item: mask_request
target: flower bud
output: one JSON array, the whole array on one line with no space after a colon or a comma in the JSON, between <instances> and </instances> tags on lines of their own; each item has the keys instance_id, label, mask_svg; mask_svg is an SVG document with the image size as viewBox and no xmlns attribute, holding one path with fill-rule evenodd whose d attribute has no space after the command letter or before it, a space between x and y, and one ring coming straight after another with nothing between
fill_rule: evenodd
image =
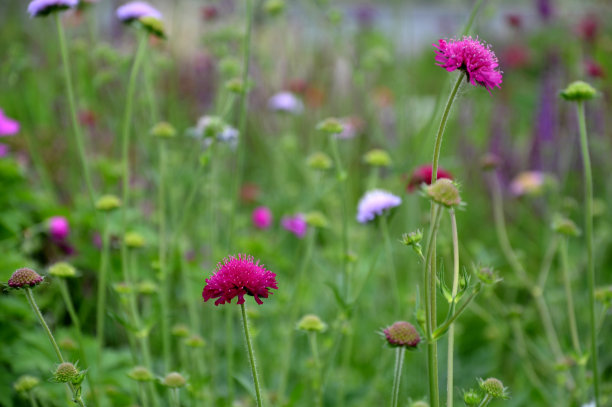
<instances>
[{"instance_id":1,"label":"flower bud","mask_svg":"<svg viewBox=\"0 0 612 407\"><path fill-rule=\"evenodd\" d=\"M143 28L152 35L162 39L166 38L165 32L165 28L163 23L160 19L150 16L145 16L138 19Z\"/></svg>"},{"instance_id":2,"label":"flower bud","mask_svg":"<svg viewBox=\"0 0 612 407\"><path fill-rule=\"evenodd\" d=\"M59 344L60 348L61 348L68 351L74 351L78 349L78 346L74 340L70 337L65 337L60 340L58 344Z\"/></svg>"},{"instance_id":3,"label":"flower bud","mask_svg":"<svg viewBox=\"0 0 612 407\"><path fill-rule=\"evenodd\" d=\"M153 374L145 367L143 366L136 366L133 368L127 373L128 377L136 381L143 382L152 381L154 378Z\"/></svg>"},{"instance_id":4,"label":"flower bud","mask_svg":"<svg viewBox=\"0 0 612 407\"><path fill-rule=\"evenodd\" d=\"M324 214L318 211L313 211L306 214L305 215L305 220L308 225L315 227L322 228L326 228L329 226L329 222L327 218L326 218Z\"/></svg>"},{"instance_id":5,"label":"flower bud","mask_svg":"<svg viewBox=\"0 0 612 407\"><path fill-rule=\"evenodd\" d=\"M39 379L33 376L28 375L24 375L19 377L13 385L14 390L18 393L26 393L33 389L40 383Z\"/></svg>"},{"instance_id":6,"label":"flower bud","mask_svg":"<svg viewBox=\"0 0 612 407\"><path fill-rule=\"evenodd\" d=\"M499 276L498 272L491 267L483 266L475 266L475 272L476 276L483 284L487 285L491 285L501 281L502 280Z\"/></svg>"},{"instance_id":7,"label":"flower bud","mask_svg":"<svg viewBox=\"0 0 612 407\"><path fill-rule=\"evenodd\" d=\"M316 129L325 133L329 135L335 135L341 133L343 129L343 125L338 119L334 118L327 118L319 123L316 127Z\"/></svg>"},{"instance_id":8,"label":"flower bud","mask_svg":"<svg viewBox=\"0 0 612 407\"><path fill-rule=\"evenodd\" d=\"M113 287L114 291L119 294L123 294L124 295L133 293L133 289L131 285L129 283L125 282L118 282L113 285Z\"/></svg>"},{"instance_id":9,"label":"flower bud","mask_svg":"<svg viewBox=\"0 0 612 407\"><path fill-rule=\"evenodd\" d=\"M392 162L390 155L384 150L380 149L373 149L366 153L363 158L364 162L369 165L375 167L389 167Z\"/></svg>"},{"instance_id":10,"label":"flower bud","mask_svg":"<svg viewBox=\"0 0 612 407\"><path fill-rule=\"evenodd\" d=\"M11 276L8 281L8 285L13 288L18 289L26 286L33 287L41 283L44 279L38 273L31 269L27 268L20 268L14 272Z\"/></svg>"},{"instance_id":11,"label":"flower bud","mask_svg":"<svg viewBox=\"0 0 612 407\"><path fill-rule=\"evenodd\" d=\"M316 315L312 314L307 315L303 316L297 325L297 329L304 331L311 332L316 332L320 333L325 331L327 329L327 325Z\"/></svg>"},{"instance_id":12,"label":"flower bud","mask_svg":"<svg viewBox=\"0 0 612 407\"><path fill-rule=\"evenodd\" d=\"M427 195L435 202L449 208L457 206L461 204L461 200L458 188L456 186L453 181L445 178L440 178L436 182L425 189Z\"/></svg>"},{"instance_id":13,"label":"flower bud","mask_svg":"<svg viewBox=\"0 0 612 407\"><path fill-rule=\"evenodd\" d=\"M495 170L501 163L501 159L496 155L492 153L487 153L482 157L480 162L482 170L484 171L488 171Z\"/></svg>"},{"instance_id":14,"label":"flower bud","mask_svg":"<svg viewBox=\"0 0 612 407\"><path fill-rule=\"evenodd\" d=\"M59 365L54 373L53 380L58 383L73 383L78 382L79 372L75 365L69 362L64 362Z\"/></svg>"},{"instance_id":15,"label":"flower bud","mask_svg":"<svg viewBox=\"0 0 612 407\"><path fill-rule=\"evenodd\" d=\"M120 199L114 195L104 195L96 201L96 209L103 212L110 212L120 207L121 203Z\"/></svg>"},{"instance_id":16,"label":"flower bud","mask_svg":"<svg viewBox=\"0 0 612 407\"><path fill-rule=\"evenodd\" d=\"M266 12L273 16L275 16L283 12L285 8L285 2L282 0L269 0L264 4L264 8Z\"/></svg>"},{"instance_id":17,"label":"flower bud","mask_svg":"<svg viewBox=\"0 0 612 407\"><path fill-rule=\"evenodd\" d=\"M383 332L389 345L395 347L402 347L415 348L421 340L418 332L414 326L408 322L402 321L398 321L389 327L383 330Z\"/></svg>"},{"instance_id":18,"label":"flower bud","mask_svg":"<svg viewBox=\"0 0 612 407\"><path fill-rule=\"evenodd\" d=\"M489 378L485 380L479 379L479 385L482 390L489 395L494 398L508 398L507 390L501 381L495 378Z\"/></svg>"},{"instance_id":19,"label":"flower bud","mask_svg":"<svg viewBox=\"0 0 612 407\"><path fill-rule=\"evenodd\" d=\"M244 93L246 87L241 78L234 78L225 82L225 89L233 93L240 94Z\"/></svg>"},{"instance_id":20,"label":"flower bud","mask_svg":"<svg viewBox=\"0 0 612 407\"><path fill-rule=\"evenodd\" d=\"M158 285L154 282L150 280L146 280L142 281L138 284L137 289L140 294L146 295L150 295L155 294L158 290Z\"/></svg>"},{"instance_id":21,"label":"flower bud","mask_svg":"<svg viewBox=\"0 0 612 407\"><path fill-rule=\"evenodd\" d=\"M423 233L422 230L416 230L402 235L402 243L408 246L410 246L419 245L423 237Z\"/></svg>"},{"instance_id":22,"label":"flower bud","mask_svg":"<svg viewBox=\"0 0 612 407\"><path fill-rule=\"evenodd\" d=\"M326 154L322 152L316 152L312 154L307 158L307 164L310 168L318 170L329 170L332 166L332 161L330 157Z\"/></svg>"},{"instance_id":23,"label":"flower bud","mask_svg":"<svg viewBox=\"0 0 612 407\"><path fill-rule=\"evenodd\" d=\"M464 392L463 398L466 405L469 406L476 406L480 404L482 400L482 395L478 392L472 389L469 390Z\"/></svg>"},{"instance_id":24,"label":"flower bud","mask_svg":"<svg viewBox=\"0 0 612 407\"><path fill-rule=\"evenodd\" d=\"M144 237L140 234L136 232L127 232L124 238L127 246L127 247L135 249L144 247L145 243L145 241Z\"/></svg>"},{"instance_id":25,"label":"flower bud","mask_svg":"<svg viewBox=\"0 0 612 407\"><path fill-rule=\"evenodd\" d=\"M64 278L68 278L75 277L77 273L75 268L70 264L66 262L59 262L52 265L49 269L49 274L56 277Z\"/></svg>"},{"instance_id":26,"label":"flower bud","mask_svg":"<svg viewBox=\"0 0 612 407\"><path fill-rule=\"evenodd\" d=\"M186 380L180 373L176 372L172 372L165 376L165 377L162 382L163 385L167 387L174 388L179 388L185 386L186 382Z\"/></svg>"},{"instance_id":27,"label":"flower bud","mask_svg":"<svg viewBox=\"0 0 612 407\"><path fill-rule=\"evenodd\" d=\"M575 237L580 235L580 230L575 223L571 220L567 218L561 216L557 216L553 221L552 228L555 232L568 237Z\"/></svg>"},{"instance_id":28,"label":"flower bud","mask_svg":"<svg viewBox=\"0 0 612 407\"><path fill-rule=\"evenodd\" d=\"M176 131L174 127L170 123L166 122L158 122L151 130L151 135L158 138L165 139L172 138L176 136Z\"/></svg>"},{"instance_id":29,"label":"flower bud","mask_svg":"<svg viewBox=\"0 0 612 407\"><path fill-rule=\"evenodd\" d=\"M177 324L172 327L172 328L171 332L173 336L185 338L189 336L189 328L184 324Z\"/></svg>"},{"instance_id":30,"label":"flower bud","mask_svg":"<svg viewBox=\"0 0 612 407\"><path fill-rule=\"evenodd\" d=\"M195 348L199 348L204 347L206 343L204 339L199 335L198 334L194 334L187 339L186 338L185 344L190 347Z\"/></svg>"},{"instance_id":31,"label":"flower bud","mask_svg":"<svg viewBox=\"0 0 612 407\"><path fill-rule=\"evenodd\" d=\"M566 87L561 93L561 97L566 100L571 101L582 101L586 100L591 99L596 96L597 92L591 85L583 81L575 81Z\"/></svg>"}]
</instances>

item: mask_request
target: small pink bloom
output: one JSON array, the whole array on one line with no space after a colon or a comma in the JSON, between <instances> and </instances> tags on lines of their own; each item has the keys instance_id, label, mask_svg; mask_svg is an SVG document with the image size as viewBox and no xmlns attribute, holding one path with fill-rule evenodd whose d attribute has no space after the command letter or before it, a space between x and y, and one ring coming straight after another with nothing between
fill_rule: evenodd
<instances>
[{"instance_id":1,"label":"small pink bloom","mask_svg":"<svg viewBox=\"0 0 612 407\"><path fill-rule=\"evenodd\" d=\"M427 164L419 167L414 170L410 177L407 187L407 192L412 192L418 187L423 184L431 185L432 181L433 169L431 164ZM452 175L447 171L440 167L438 167L437 174L437 179L441 179L444 178L449 179L453 179Z\"/></svg>"},{"instance_id":2,"label":"small pink bloom","mask_svg":"<svg viewBox=\"0 0 612 407\"><path fill-rule=\"evenodd\" d=\"M273 220L273 216L271 210L267 207L261 206L254 209L252 213L252 221L255 227L259 229L268 229L271 225Z\"/></svg>"},{"instance_id":3,"label":"small pink bloom","mask_svg":"<svg viewBox=\"0 0 612 407\"><path fill-rule=\"evenodd\" d=\"M65 217L61 216L55 216L48 219L47 223L48 229L50 234L53 239L59 241L64 240L69 235L70 229L68 221Z\"/></svg>"},{"instance_id":4,"label":"small pink bloom","mask_svg":"<svg viewBox=\"0 0 612 407\"><path fill-rule=\"evenodd\" d=\"M598 63L592 60L586 60L585 65L586 71L589 76L597 78L603 78L606 76L603 67Z\"/></svg>"},{"instance_id":5,"label":"small pink bloom","mask_svg":"<svg viewBox=\"0 0 612 407\"><path fill-rule=\"evenodd\" d=\"M542 191L545 181L545 174L539 171L526 171L518 174L511 182L509 188L511 193L516 196L531 195L539 195Z\"/></svg>"},{"instance_id":6,"label":"small pink bloom","mask_svg":"<svg viewBox=\"0 0 612 407\"><path fill-rule=\"evenodd\" d=\"M466 73L469 82L475 86L479 85L485 87L489 91L495 87L499 88L502 81L502 72L498 70L498 60L495 54L490 48L490 46L470 37L465 36L460 40L451 39L447 41L443 39L439 40L437 45L432 45L437 48L435 58L437 65L451 72L456 70L460 70Z\"/></svg>"},{"instance_id":7,"label":"small pink bloom","mask_svg":"<svg viewBox=\"0 0 612 407\"><path fill-rule=\"evenodd\" d=\"M19 132L20 126L19 122L8 117L4 115L4 112L0 108L0 136L9 136L17 134Z\"/></svg>"},{"instance_id":8,"label":"small pink bloom","mask_svg":"<svg viewBox=\"0 0 612 407\"><path fill-rule=\"evenodd\" d=\"M5 144L0 143L0 158L6 157L8 154L10 150L9 146Z\"/></svg>"},{"instance_id":9,"label":"small pink bloom","mask_svg":"<svg viewBox=\"0 0 612 407\"><path fill-rule=\"evenodd\" d=\"M299 238L303 238L307 231L307 224L305 219L302 214L297 214L291 217L290 216L282 217L281 224L284 229L292 233Z\"/></svg>"}]
</instances>

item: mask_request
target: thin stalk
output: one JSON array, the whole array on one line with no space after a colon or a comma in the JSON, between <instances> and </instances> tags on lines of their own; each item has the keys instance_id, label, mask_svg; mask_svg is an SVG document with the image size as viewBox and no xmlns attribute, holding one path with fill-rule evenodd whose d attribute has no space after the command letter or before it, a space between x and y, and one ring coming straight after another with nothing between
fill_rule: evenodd
<instances>
[{"instance_id":1,"label":"thin stalk","mask_svg":"<svg viewBox=\"0 0 612 407\"><path fill-rule=\"evenodd\" d=\"M38 402L37 404L36 398L32 390L28 392L28 396L31 406L32 407L38 407Z\"/></svg>"},{"instance_id":2,"label":"thin stalk","mask_svg":"<svg viewBox=\"0 0 612 407\"><path fill-rule=\"evenodd\" d=\"M401 346L396 348L395 370L394 371L393 387L391 407L399 407L399 400L402 369L405 352L405 347Z\"/></svg>"},{"instance_id":3,"label":"thin stalk","mask_svg":"<svg viewBox=\"0 0 612 407\"><path fill-rule=\"evenodd\" d=\"M95 194L85 150L82 131L77 116L76 106L71 75L65 36L60 17L61 13L55 13L55 17L63 66L64 77L68 98L72 125L75 139L88 192L92 207L95 207Z\"/></svg>"},{"instance_id":4,"label":"thin stalk","mask_svg":"<svg viewBox=\"0 0 612 407\"><path fill-rule=\"evenodd\" d=\"M104 346L104 337L106 309L106 299L107 289L106 284L109 260L110 258L110 234L108 224L108 222L104 222L104 227L102 239L102 249L99 274L97 296L96 325L96 333L98 349L97 358L97 366L99 371L101 368L102 353Z\"/></svg>"},{"instance_id":5,"label":"thin stalk","mask_svg":"<svg viewBox=\"0 0 612 407\"><path fill-rule=\"evenodd\" d=\"M564 288L565 288L565 295L567 302L567 310L572 342L574 350L579 358L582 354L579 336L575 314L574 301L571 286L571 280L569 272L568 250L567 245L567 238L565 237L561 239L559 247Z\"/></svg>"},{"instance_id":6,"label":"thin stalk","mask_svg":"<svg viewBox=\"0 0 612 407\"><path fill-rule=\"evenodd\" d=\"M143 407L144 406L148 406L150 405L148 393L147 389L146 389L144 384L141 381L138 386Z\"/></svg>"},{"instance_id":7,"label":"thin stalk","mask_svg":"<svg viewBox=\"0 0 612 407\"><path fill-rule=\"evenodd\" d=\"M180 407L180 400L179 389L177 388L173 388L175 389L171 389L171 406L174 407Z\"/></svg>"},{"instance_id":8,"label":"thin stalk","mask_svg":"<svg viewBox=\"0 0 612 407\"><path fill-rule=\"evenodd\" d=\"M170 315L169 296L170 282L168 278L167 262L166 258L167 252L166 237L167 239L166 220L166 187L165 183L166 177L166 171L167 153L165 140L159 140L158 151L159 149L159 186L158 190L159 230L159 239L158 250L160 273L161 286L160 290L161 310L161 323L162 339L163 359L166 372L171 370L170 335L169 325Z\"/></svg>"},{"instance_id":9,"label":"thin stalk","mask_svg":"<svg viewBox=\"0 0 612 407\"><path fill-rule=\"evenodd\" d=\"M348 253L349 252L348 225L347 195L346 174L343 168L336 137L333 134L330 138L332 153L337 173L338 182L340 183L342 208L342 234L341 243L342 251L341 256L343 271L343 280L345 291L345 297L348 301L350 290L349 278L350 270L349 272Z\"/></svg>"},{"instance_id":10,"label":"thin stalk","mask_svg":"<svg viewBox=\"0 0 612 407\"><path fill-rule=\"evenodd\" d=\"M88 365L86 357L84 343L81 329L81 325L77 314L74 307L65 279L60 277L58 280L59 285L61 294L65 303L66 307L76 331L77 339L82 362L86 365Z\"/></svg>"},{"instance_id":11,"label":"thin stalk","mask_svg":"<svg viewBox=\"0 0 612 407\"><path fill-rule=\"evenodd\" d=\"M317 332L309 332L308 335L309 342L314 361L315 367L315 377L313 383L314 390L315 394L315 407L322 407L323 403L323 395L321 379L321 362L318 350L317 337Z\"/></svg>"},{"instance_id":12,"label":"thin stalk","mask_svg":"<svg viewBox=\"0 0 612 407\"><path fill-rule=\"evenodd\" d=\"M587 276L589 304L589 311L591 342L591 355L595 403L596 407L601 407L600 400L598 358L597 338L595 306L595 275L593 253L593 182L586 126L584 105L584 101L577 101L577 109L579 122L581 151L584 171L585 203L585 234L587 250Z\"/></svg>"},{"instance_id":13,"label":"thin stalk","mask_svg":"<svg viewBox=\"0 0 612 407\"><path fill-rule=\"evenodd\" d=\"M256 366L256 362L251 341L249 330L245 304L243 303L241 306L241 310L243 326L245 337L250 363L253 380L256 394L257 407L262 407L262 403L260 387L258 375Z\"/></svg>"},{"instance_id":14,"label":"thin stalk","mask_svg":"<svg viewBox=\"0 0 612 407\"><path fill-rule=\"evenodd\" d=\"M459 278L459 244L455 212L452 208L449 212L450 213L452 234L453 252L453 279L451 295L452 301L452 306L454 307L456 295L457 295ZM454 356L454 324L450 324L448 332L448 346L447 369L447 407L453 407L453 386L454 372L453 368Z\"/></svg>"},{"instance_id":15,"label":"thin stalk","mask_svg":"<svg viewBox=\"0 0 612 407\"><path fill-rule=\"evenodd\" d=\"M481 402L478 406L479 407L484 407L488 405L492 399L492 397L488 394L487 393Z\"/></svg>"},{"instance_id":16,"label":"thin stalk","mask_svg":"<svg viewBox=\"0 0 612 407\"><path fill-rule=\"evenodd\" d=\"M392 275L394 288L394 292L396 297L397 305L397 311L399 311L402 305L399 282L398 272L394 261L393 254L393 250L388 224L387 216L383 214L383 215L379 217L380 222L380 226L384 241L388 259Z\"/></svg>"},{"instance_id":17,"label":"thin stalk","mask_svg":"<svg viewBox=\"0 0 612 407\"><path fill-rule=\"evenodd\" d=\"M471 12L467 23L462 32L462 36L464 36L468 35L477 14L483 1L484 0L477 0L474 5Z\"/></svg>"}]
</instances>

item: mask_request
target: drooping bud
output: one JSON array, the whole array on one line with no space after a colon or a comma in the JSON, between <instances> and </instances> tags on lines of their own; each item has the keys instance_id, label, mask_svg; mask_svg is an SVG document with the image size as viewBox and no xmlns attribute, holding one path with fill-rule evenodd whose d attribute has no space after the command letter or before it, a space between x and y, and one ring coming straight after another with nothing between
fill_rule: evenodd
<instances>
[{"instance_id":1,"label":"drooping bud","mask_svg":"<svg viewBox=\"0 0 612 407\"><path fill-rule=\"evenodd\" d=\"M145 382L152 381L154 378L153 374L146 367L142 366L136 366L130 370L127 374L130 378L136 381L143 382Z\"/></svg>"},{"instance_id":2,"label":"drooping bud","mask_svg":"<svg viewBox=\"0 0 612 407\"><path fill-rule=\"evenodd\" d=\"M33 287L41 283L44 279L38 273L31 269L27 268L20 268L14 272L11 276L8 281L8 285L12 288L19 289L27 286L29 287Z\"/></svg>"},{"instance_id":3,"label":"drooping bud","mask_svg":"<svg viewBox=\"0 0 612 407\"><path fill-rule=\"evenodd\" d=\"M113 195L104 195L98 199L96 203L96 209L100 211L106 212L110 212L117 209L121 206L121 201L117 196Z\"/></svg>"},{"instance_id":4,"label":"drooping bud","mask_svg":"<svg viewBox=\"0 0 612 407\"><path fill-rule=\"evenodd\" d=\"M52 265L49 269L49 274L56 277L65 278L70 278L75 277L77 273L75 268L70 264L66 262L59 262Z\"/></svg>"},{"instance_id":5,"label":"drooping bud","mask_svg":"<svg viewBox=\"0 0 612 407\"><path fill-rule=\"evenodd\" d=\"M415 348L420 341L420 335L414 326L408 322L404 321L398 321L389 327L383 330L387 341L392 347L400 347Z\"/></svg>"},{"instance_id":6,"label":"drooping bud","mask_svg":"<svg viewBox=\"0 0 612 407\"><path fill-rule=\"evenodd\" d=\"M591 99L597 95L597 91L589 84L583 81L575 81L568 85L561 93L561 97L566 100L571 101L582 101Z\"/></svg>"},{"instance_id":7,"label":"drooping bud","mask_svg":"<svg viewBox=\"0 0 612 407\"><path fill-rule=\"evenodd\" d=\"M452 180L443 178L437 180L433 185L427 186L425 190L428 196L435 202L446 207L451 208L461 204L461 198L458 189Z\"/></svg>"},{"instance_id":8,"label":"drooping bud","mask_svg":"<svg viewBox=\"0 0 612 407\"><path fill-rule=\"evenodd\" d=\"M316 315L312 314L307 315L303 316L297 325L297 329L304 331L311 332L315 332L319 333L323 332L327 329L327 325Z\"/></svg>"},{"instance_id":9,"label":"drooping bud","mask_svg":"<svg viewBox=\"0 0 612 407\"><path fill-rule=\"evenodd\" d=\"M186 380L180 373L176 372L172 372L168 374L167 374L161 383L165 386L171 388L180 388L186 385Z\"/></svg>"},{"instance_id":10,"label":"drooping bud","mask_svg":"<svg viewBox=\"0 0 612 407\"><path fill-rule=\"evenodd\" d=\"M365 163L371 166L378 167L387 167L391 165L392 161L390 155L385 150L379 149L373 149L368 152L364 155L363 159Z\"/></svg>"},{"instance_id":11,"label":"drooping bud","mask_svg":"<svg viewBox=\"0 0 612 407\"><path fill-rule=\"evenodd\" d=\"M407 246L412 247L415 252L421 256L422 256L422 248L420 244L423 237L423 233L422 230L416 230L402 235L402 243Z\"/></svg>"}]
</instances>

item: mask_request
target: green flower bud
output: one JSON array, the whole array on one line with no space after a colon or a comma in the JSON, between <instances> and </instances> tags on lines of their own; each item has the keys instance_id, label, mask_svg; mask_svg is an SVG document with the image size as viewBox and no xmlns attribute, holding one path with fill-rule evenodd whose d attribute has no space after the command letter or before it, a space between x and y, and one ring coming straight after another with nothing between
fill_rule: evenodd
<instances>
[{"instance_id":1,"label":"green flower bud","mask_svg":"<svg viewBox=\"0 0 612 407\"><path fill-rule=\"evenodd\" d=\"M56 370L53 377L53 381L60 383L74 383L78 381L79 376L79 372L75 365L69 362L64 362L59 365Z\"/></svg>"},{"instance_id":2,"label":"green flower bud","mask_svg":"<svg viewBox=\"0 0 612 407\"><path fill-rule=\"evenodd\" d=\"M151 295L157 292L158 290L158 285L152 281L150 280L146 280L142 281L138 284L137 289L140 294L147 295Z\"/></svg>"},{"instance_id":3,"label":"green flower bud","mask_svg":"<svg viewBox=\"0 0 612 407\"><path fill-rule=\"evenodd\" d=\"M240 94L244 93L246 89L246 87L241 78L235 78L228 80L225 84L225 88L229 91L233 93Z\"/></svg>"},{"instance_id":4,"label":"green flower bud","mask_svg":"<svg viewBox=\"0 0 612 407\"><path fill-rule=\"evenodd\" d=\"M311 332L316 332L320 333L325 331L327 329L327 325L316 315L312 314L307 315L303 316L297 325L297 329L304 331Z\"/></svg>"},{"instance_id":5,"label":"green flower bud","mask_svg":"<svg viewBox=\"0 0 612 407\"><path fill-rule=\"evenodd\" d=\"M145 367L141 366L137 366L133 368L127 373L128 377L136 381L143 382L145 382L152 381L154 378L153 374Z\"/></svg>"},{"instance_id":6,"label":"green flower bud","mask_svg":"<svg viewBox=\"0 0 612 407\"><path fill-rule=\"evenodd\" d=\"M461 199L458 188L456 186L453 181L445 178L441 178L431 185L426 188L426 194L435 202L449 208L457 206L461 204Z\"/></svg>"},{"instance_id":7,"label":"green flower bud","mask_svg":"<svg viewBox=\"0 0 612 407\"><path fill-rule=\"evenodd\" d=\"M343 129L343 125L338 119L334 118L327 118L319 123L316 127L316 129L325 133L329 135L333 135L341 133Z\"/></svg>"},{"instance_id":8,"label":"green flower bud","mask_svg":"<svg viewBox=\"0 0 612 407\"><path fill-rule=\"evenodd\" d=\"M561 97L566 100L571 101L582 101L591 99L596 96L597 92L591 85L583 81L575 81L566 87L561 93Z\"/></svg>"},{"instance_id":9,"label":"green flower bud","mask_svg":"<svg viewBox=\"0 0 612 407\"><path fill-rule=\"evenodd\" d=\"M124 238L127 246L127 247L136 249L144 247L145 243L145 241L144 237L140 234L136 232L127 232Z\"/></svg>"},{"instance_id":10,"label":"green flower bud","mask_svg":"<svg viewBox=\"0 0 612 407\"><path fill-rule=\"evenodd\" d=\"M570 237L575 237L580 235L580 230L575 223L571 220L567 218L560 216L556 216L551 225L553 230L557 233Z\"/></svg>"},{"instance_id":11,"label":"green flower bud","mask_svg":"<svg viewBox=\"0 0 612 407\"><path fill-rule=\"evenodd\" d=\"M159 122L152 128L150 132L152 136L164 139L176 137L176 130L170 123L166 122Z\"/></svg>"},{"instance_id":12,"label":"green flower bud","mask_svg":"<svg viewBox=\"0 0 612 407\"><path fill-rule=\"evenodd\" d=\"M189 336L189 328L184 324L177 324L172 327L172 328L171 332L173 336L185 338Z\"/></svg>"},{"instance_id":13,"label":"green flower bud","mask_svg":"<svg viewBox=\"0 0 612 407\"><path fill-rule=\"evenodd\" d=\"M310 212L305 215L305 219L308 225L315 227L322 228L326 228L329 226L329 222L327 218L326 218L324 214L318 211L314 211Z\"/></svg>"},{"instance_id":14,"label":"green flower bud","mask_svg":"<svg viewBox=\"0 0 612 407\"><path fill-rule=\"evenodd\" d=\"M390 156L385 150L379 149L373 149L365 154L363 158L364 162L369 165L376 167L387 167L391 165L392 161Z\"/></svg>"},{"instance_id":15,"label":"green flower bud","mask_svg":"<svg viewBox=\"0 0 612 407\"><path fill-rule=\"evenodd\" d=\"M285 7L285 2L282 0L268 0L264 5L264 10L265 8L266 12L273 16L274 16L278 15L284 11Z\"/></svg>"},{"instance_id":16,"label":"green flower bud","mask_svg":"<svg viewBox=\"0 0 612 407\"><path fill-rule=\"evenodd\" d=\"M186 380L180 373L176 372L172 372L165 376L165 377L162 382L163 385L170 388L179 388L185 386L186 382Z\"/></svg>"},{"instance_id":17,"label":"green flower bud","mask_svg":"<svg viewBox=\"0 0 612 407\"><path fill-rule=\"evenodd\" d=\"M508 394L507 390L501 381L495 378L489 378L485 380L479 379L479 385L482 390L489 395L494 398L501 398L503 399L508 398Z\"/></svg>"},{"instance_id":18,"label":"green flower bud","mask_svg":"<svg viewBox=\"0 0 612 407\"><path fill-rule=\"evenodd\" d=\"M235 77L240 74L242 66L240 62L236 58L230 57L226 57L220 61L219 65L219 69L222 75L226 77Z\"/></svg>"},{"instance_id":19,"label":"green flower bud","mask_svg":"<svg viewBox=\"0 0 612 407\"><path fill-rule=\"evenodd\" d=\"M156 18L150 16L146 16L138 19L143 28L153 35L159 38L164 39L166 38L164 25L162 21Z\"/></svg>"},{"instance_id":20,"label":"green flower bud","mask_svg":"<svg viewBox=\"0 0 612 407\"><path fill-rule=\"evenodd\" d=\"M463 398L466 405L469 406L476 406L480 404L482 400L482 396L481 393L480 393L475 390L471 389L469 390L464 392Z\"/></svg>"},{"instance_id":21,"label":"green flower bud","mask_svg":"<svg viewBox=\"0 0 612 407\"><path fill-rule=\"evenodd\" d=\"M307 158L307 164L310 168L318 170L329 170L332 166L332 159L326 154L322 152L316 152L312 154Z\"/></svg>"},{"instance_id":22,"label":"green flower bud","mask_svg":"<svg viewBox=\"0 0 612 407\"><path fill-rule=\"evenodd\" d=\"M14 390L18 393L26 393L30 391L36 387L40 383L39 379L33 376L28 375L24 375L19 377L13 385Z\"/></svg>"},{"instance_id":23,"label":"green flower bud","mask_svg":"<svg viewBox=\"0 0 612 407\"><path fill-rule=\"evenodd\" d=\"M194 334L189 337L189 338L185 340L185 344L190 347L195 348L199 348L204 347L206 343L204 339L199 335L198 334Z\"/></svg>"},{"instance_id":24,"label":"green flower bud","mask_svg":"<svg viewBox=\"0 0 612 407\"><path fill-rule=\"evenodd\" d=\"M49 274L56 277L64 278L68 278L75 277L77 273L75 268L67 262L59 262L52 265L49 269Z\"/></svg>"},{"instance_id":25,"label":"green flower bud","mask_svg":"<svg viewBox=\"0 0 612 407\"><path fill-rule=\"evenodd\" d=\"M131 285L126 282L118 282L113 285L113 288L116 293L125 295L133 293L133 289Z\"/></svg>"},{"instance_id":26,"label":"green flower bud","mask_svg":"<svg viewBox=\"0 0 612 407\"><path fill-rule=\"evenodd\" d=\"M104 195L98 199L96 203L96 209L100 211L107 212L113 211L121 206L121 202L119 198L114 195Z\"/></svg>"},{"instance_id":27,"label":"green flower bud","mask_svg":"<svg viewBox=\"0 0 612 407\"><path fill-rule=\"evenodd\" d=\"M499 276L498 272L491 267L483 266L475 266L475 272L476 276L483 284L488 285L496 284L502 280Z\"/></svg>"}]
</instances>

